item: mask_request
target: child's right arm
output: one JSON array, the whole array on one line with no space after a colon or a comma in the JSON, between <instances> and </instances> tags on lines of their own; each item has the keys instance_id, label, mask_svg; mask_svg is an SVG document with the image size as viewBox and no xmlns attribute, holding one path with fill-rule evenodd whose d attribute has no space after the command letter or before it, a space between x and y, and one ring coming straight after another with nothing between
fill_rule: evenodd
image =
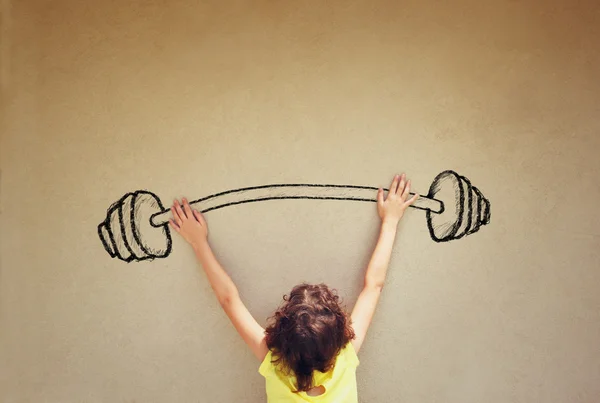
<instances>
[{"instance_id":1,"label":"child's right arm","mask_svg":"<svg viewBox=\"0 0 600 403\"><path fill-rule=\"evenodd\" d=\"M397 226L404 213L405 209L417 200L418 194L408 199L410 191L410 180L406 181L406 176L402 174L394 177L386 199L383 198L383 189L378 189L377 202L378 213L381 219L379 239L367 268L364 283L364 287L358 298L351 315L352 324L356 337L351 341L357 353L363 342L375 311L384 283L396 234Z\"/></svg>"}]
</instances>

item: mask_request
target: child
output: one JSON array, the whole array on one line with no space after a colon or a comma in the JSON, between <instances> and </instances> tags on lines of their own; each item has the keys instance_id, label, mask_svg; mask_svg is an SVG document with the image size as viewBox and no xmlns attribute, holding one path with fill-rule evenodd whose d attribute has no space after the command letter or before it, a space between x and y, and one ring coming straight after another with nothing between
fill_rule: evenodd
<instances>
[{"instance_id":1,"label":"child","mask_svg":"<svg viewBox=\"0 0 600 403\"><path fill-rule=\"evenodd\" d=\"M359 363L357 356L373 316L385 279L398 224L406 208L417 200L418 194L409 199L410 181L403 175L395 175L385 200L381 187L377 194L377 208L381 223L379 239L367 268L363 288L349 318L339 304L339 297L324 284L316 285L302 284L294 287L281 306L270 319L270 324L266 329L262 328L249 312L240 298L236 286L215 257L207 240L208 234L207 224L200 212L192 210L187 200L183 199L183 208L177 199L171 208L173 216L170 224L193 248L221 305L238 332L260 362L259 372L266 378L266 389L269 402L334 402L345 403L358 402L355 371Z\"/></svg>"}]
</instances>

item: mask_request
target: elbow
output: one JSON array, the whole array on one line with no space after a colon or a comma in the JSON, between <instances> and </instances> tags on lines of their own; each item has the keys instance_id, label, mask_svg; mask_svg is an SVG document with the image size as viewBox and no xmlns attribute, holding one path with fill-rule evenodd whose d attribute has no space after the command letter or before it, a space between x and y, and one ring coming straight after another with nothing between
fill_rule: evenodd
<instances>
[{"instance_id":1,"label":"elbow","mask_svg":"<svg viewBox=\"0 0 600 403\"><path fill-rule=\"evenodd\" d=\"M239 297L238 291L236 289L232 290L229 290L218 296L218 300L221 306L225 309L231 306L234 301Z\"/></svg>"},{"instance_id":2,"label":"elbow","mask_svg":"<svg viewBox=\"0 0 600 403\"><path fill-rule=\"evenodd\" d=\"M381 292L383 288L384 284L384 280L381 279L365 278L364 288L367 289L377 290L377 291Z\"/></svg>"}]
</instances>

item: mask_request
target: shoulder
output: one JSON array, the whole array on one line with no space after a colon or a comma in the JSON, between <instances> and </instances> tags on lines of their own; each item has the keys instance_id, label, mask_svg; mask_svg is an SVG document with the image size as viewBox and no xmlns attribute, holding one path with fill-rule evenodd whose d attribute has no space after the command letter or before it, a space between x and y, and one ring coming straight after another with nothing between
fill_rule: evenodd
<instances>
[{"instance_id":1,"label":"shoulder","mask_svg":"<svg viewBox=\"0 0 600 403\"><path fill-rule=\"evenodd\" d=\"M350 341L340 351L338 356L338 360L343 360L344 364L348 366L358 366L360 363L357 354L353 345Z\"/></svg>"},{"instance_id":2,"label":"shoulder","mask_svg":"<svg viewBox=\"0 0 600 403\"><path fill-rule=\"evenodd\" d=\"M259 367L258 372L262 375L266 377L269 374L273 372L272 353L269 349L266 354Z\"/></svg>"}]
</instances>

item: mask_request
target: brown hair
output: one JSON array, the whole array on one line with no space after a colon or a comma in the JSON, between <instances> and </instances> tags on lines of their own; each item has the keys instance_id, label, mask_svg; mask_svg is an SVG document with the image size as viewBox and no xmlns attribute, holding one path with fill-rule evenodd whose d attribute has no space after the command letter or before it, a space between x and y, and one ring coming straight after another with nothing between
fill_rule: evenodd
<instances>
[{"instance_id":1,"label":"brown hair","mask_svg":"<svg viewBox=\"0 0 600 403\"><path fill-rule=\"evenodd\" d=\"M289 295L283 296L284 302L270 319L270 323L266 329L266 342L268 347L273 353L273 363L280 364L286 372L292 371L296 378L297 384L297 392L310 390L313 386L313 370L328 372L335 364L335 360L340 350L351 340L355 338L350 319L340 305L340 299L335 290L331 290L324 284L312 285L304 283L293 288Z\"/></svg>"}]
</instances>

